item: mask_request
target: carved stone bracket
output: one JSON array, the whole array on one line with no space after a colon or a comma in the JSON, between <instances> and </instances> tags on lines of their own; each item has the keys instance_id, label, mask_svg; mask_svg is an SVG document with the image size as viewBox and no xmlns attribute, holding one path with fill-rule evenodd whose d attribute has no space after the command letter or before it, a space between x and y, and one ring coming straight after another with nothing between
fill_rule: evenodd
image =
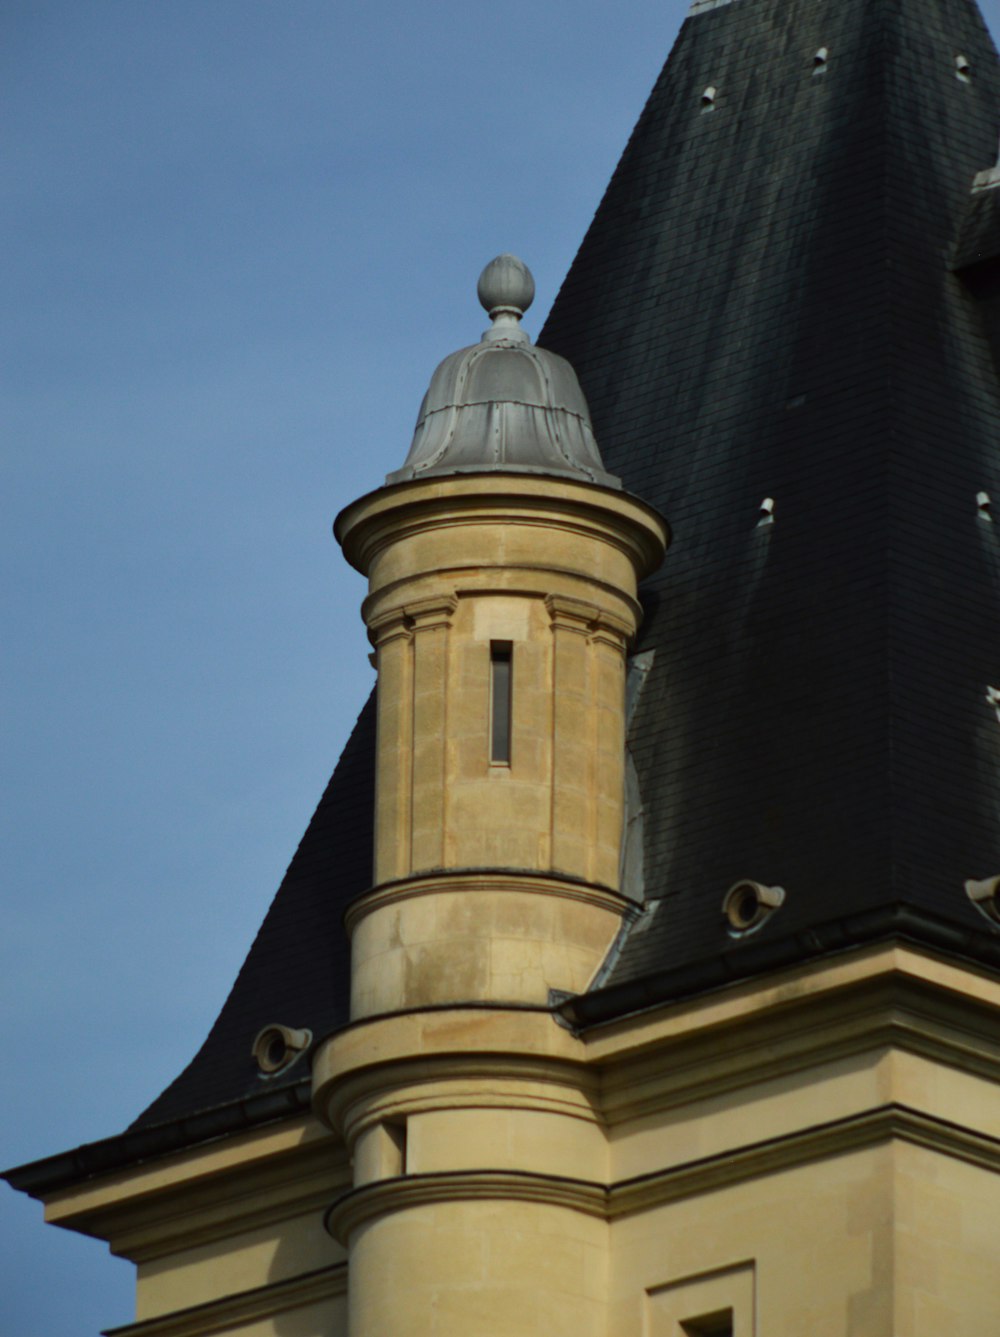
<instances>
[{"instance_id":1,"label":"carved stone bracket","mask_svg":"<svg viewBox=\"0 0 1000 1337\"><path fill-rule=\"evenodd\" d=\"M458 605L458 598L453 595L444 595L411 602L404 606L403 612L414 632L450 626L452 617Z\"/></svg>"},{"instance_id":2,"label":"carved stone bracket","mask_svg":"<svg viewBox=\"0 0 1000 1337\"><path fill-rule=\"evenodd\" d=\"M370 617L368 624L369 634L373 643L380 647L397 638L410 639L414 632L441 626L446 627L451 625L451 618L459 601L453 594L413 602L385 610Z\"/></svg>"},{"instance_id":3,"label":"carved stone bracket","mask_svg":"<svg viewBox=\"0 0 1000 1337\"><path fill-rule=\"evenodd\" d=\"M563 595L550 595L545 600L554 630L569 630L585 636L592 642L607 644L618 650L624 650L633 635L633 628L625 621L603 610L597 604Z\"/></svg>"}]
</instances>

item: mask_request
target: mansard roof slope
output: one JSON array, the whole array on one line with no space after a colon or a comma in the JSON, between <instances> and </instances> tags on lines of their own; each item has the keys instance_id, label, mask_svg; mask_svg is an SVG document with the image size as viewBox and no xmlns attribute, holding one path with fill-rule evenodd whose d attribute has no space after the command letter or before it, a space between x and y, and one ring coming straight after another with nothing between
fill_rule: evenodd
<instances>
[{"instance_id":1,"label":"mansard roof slope","mask_svg":"<svg viewBox=\"0 0 1000 1337\"><path fill-rule=\"evenodd\" d=\"M985 959L996 958L994 930L964 894L964 880L1000 873L1000 728L986 691L1000 669L996 531L976 495L1000 495L1000 393L983 310L951 264L977 172L995 161L1000 100L996 53L976 7L965 0L734 0L688 18L539 339L577 367L607 467L670 518L675 540L667 562L646 588L647 620L639 648L655 654L631 733L646 814L646 915L635 925L607 983L647 978L715 980L775 961L780 940L797 958L872 934L904 931ZM719 911L726 888L742 877L786 888L785 904L756 936L734 942ZM591 336L591 312L600 311L600 337Z\"/></svg>"},{"instance_id":2,"label":"mansard roof slope","mask_svg":"<svg viewBox=\"0 0 1000 1337\"><path fill-rule=\"evenodd\" d=\"M683 28L538 340L577 370L607 468L669 518L675 539L666 564L644 589L646 620L638 650L653 654L630 734L644 808L646 909L619 945L598 990L565 1006L580 1025L868 938L900 934L971 959L1000 965L1000 937L964 894L963 881L1000 873L1000 724L986 690L1000 679L1000 541L981 492L1000 499L1000 394L991 336L993 201L969 196L976 174L995 161L1000 94L996 52L972 0L699 0ZM291 1109L306 1091L301 1065L276 1080L261 1079L249 1055L255 1031L276 1017L322 1036L347 1020L348 961L342 911L370 882L373 722L368 703L219 1019L195 1060L121 1138L37 1165L36 1182L78 1177L109 1162ZM785 902L756 933L734 940L719 910L725 889L742 877L785 888Z\"/></svg>"}]
</instances>

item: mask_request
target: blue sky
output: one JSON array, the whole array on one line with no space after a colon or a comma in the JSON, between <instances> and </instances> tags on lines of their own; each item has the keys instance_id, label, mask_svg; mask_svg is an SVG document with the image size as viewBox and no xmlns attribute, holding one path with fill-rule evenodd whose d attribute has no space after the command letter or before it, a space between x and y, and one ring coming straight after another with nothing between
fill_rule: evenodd
<instances>
[{"instance_id":1,"label":"blue sky","mask_svg":"<svg viewBox=\"0 0 1000 1337\"><path fill-rule=\"evenodd\" d=\"M121 1131L195 1053L225 996L373 680L359 614L363 582L343 564L329 531L334 513L402 462L429 373L444 354L479 337L485 321L473 294L480 267L502 249L520 253L535 273L539 297L525 324L536 333L684 15L675 0L467 0L426 5L381 0L5 0L0 16L6 205L0 223L4 288L0 558L4 891L0 1003L8 1035L0 1161L17 1164ZM132 1270L94 1242L42 1227L39 1206L0 1189L4 1337L77 1337L132 1318Z\"/></svg>"},{"instance_id":2,"label":"blue sky","mask_svg":"<svg viewBox=\"0 0 1000 1337\"><path fill-rule=\"evenodd\" d=\"M373 681L359 614L362 580L343 564L329 531L334 513L402 462L429 373L444 354L478 338L486 320L474 297L480 267L500 250L515 250L534 268L539 298L525 325L537 331L681 21L681 7L647 0L516 0L415 5L397 0L6 0L0 13L6 203L0 223L4 288L0 559L4 892L0 1001L8 1038L0 1161L17 1164L120 1131L191 1058L222 1002ZM4 1337L75 1337L132 1319L132 1269L97 1243L43 1226L38 1205L0 1188Z\"/></svg>"}]
</instances>

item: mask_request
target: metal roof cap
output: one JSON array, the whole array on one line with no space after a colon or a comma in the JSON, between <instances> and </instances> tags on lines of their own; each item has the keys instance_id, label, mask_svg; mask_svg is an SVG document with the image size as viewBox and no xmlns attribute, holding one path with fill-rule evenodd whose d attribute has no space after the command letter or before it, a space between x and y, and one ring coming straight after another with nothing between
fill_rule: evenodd
<instances>
[{"instance_id":1,"label":"metal roof cap","mask_svg":"<svg viewBox=\"0 0 1000 1337\"><path fill-rule=\"evenodd\" d=\"M590 420L589 409L572 366L562 357L533 345L519 321L534 298L534 280L526 265L516 257L505 253L487 264L478 282L478 297L493 321L479 343L451 354L436 368L419 413L413 440L403 467L387 476L387 485L432 476L469 472L498 471L566 475L617 488L621 481L605 471Z\"/></svg>"}]
</instances>

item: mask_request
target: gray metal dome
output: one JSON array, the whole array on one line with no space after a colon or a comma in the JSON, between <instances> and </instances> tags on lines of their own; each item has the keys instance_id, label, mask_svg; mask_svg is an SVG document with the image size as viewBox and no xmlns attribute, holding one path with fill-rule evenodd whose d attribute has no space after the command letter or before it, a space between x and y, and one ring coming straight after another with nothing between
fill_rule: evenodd
<instances>
[{"instance_id":1,"label":"gray metal dome","mask_svg":"<svg viewBox=\"0 0 1000 1337\"><path fill-rule=\"evenodd\" d=\"M562 357L535 346L520 325L521 316L534 298L534 282L527 266L513 255L498 256L484 270L478 283L478 298L493 320L480 343L451 354L435 370L419 413L413 440L403 467L387 476L387 484L455 473L497 471L568 476L618 488L621 481L605 471L590 422L589 410L572 366Z\"/></svg>"}]
</instances>

